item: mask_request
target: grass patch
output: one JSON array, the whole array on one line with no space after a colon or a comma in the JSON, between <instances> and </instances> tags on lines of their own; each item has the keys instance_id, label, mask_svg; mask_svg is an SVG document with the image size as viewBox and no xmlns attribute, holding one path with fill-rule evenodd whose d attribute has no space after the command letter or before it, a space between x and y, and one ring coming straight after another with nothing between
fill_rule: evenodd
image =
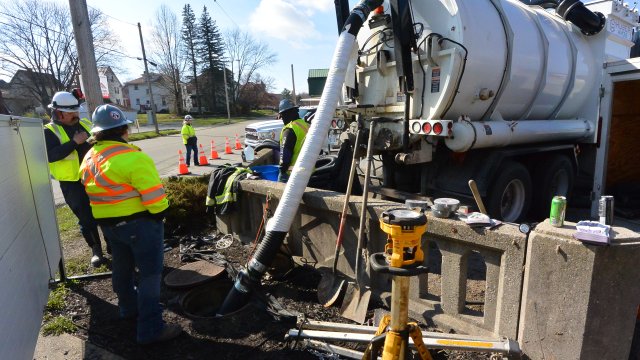
<instances>
[{"instance_id":1,"label":"grass patch","mask_svg":"<svg viewBox=\"0 0 640 360\"><path fill-rule=\"evenodd\" d=\"M155 138L161 136L165 136L169 135L180 134L180 130L170 129L168 130L160 130L159 134L158 134L154 131L148 131L136 133L130 133L128 137L130 142L131 141L136 141L146 139Z\"/></svg>"},{"instance_id":2,"label":"grass patch","mask_svg":"<svg viewBox=\"0 0 640 360\"><path fill-rule=\"evenodd\" d=\"M193 126L201 126L221 124L225 124L228 122L235 123L261 117L270 116L275 118L276 112L269 110L255 110L247 114L233 117L229 120L226 115L212 116L205 116L201 117L198 115L194 115ZM172 123L177 124L181 124L184 117L171 114L156 114L157 118L159 124L167 124ZM140 125L147 125L148 123L146 114L138 114L137 119Z\"/></svg>"},{"instance_id":3,"label":"grass patch","mask_svg":"<svg viewBox=\"0 0 640 360\"><path fill-rule=\"evenodd\" d=\"M77 329L77 327L70 318L62 315L56 316L46 315L44 319L45 322L42 328L42 334L46 336L52 335L57 336L61 335L64 333L74 333Z\"/></svg>"},{"instance_id":4,"label":"grass patch","mask_svg":"<svg viewBox=\"0 0 640 360\"><path fill-rule=\"evenodd\" d=\"M64 309L66 304L66 298L69 292L69 288L64 284L58 284L50 293L45 309L48 311L60 311Z\"/></svg>"},{"instance_id":5,"label":"grass patch","mask_svg":"<svg viewBox=\"0 0 640 360\"><path fill-rule=\"evenodd\" d=\"M73 276L84 275L88 273L91 268L90 265L89 260L84 258L69 258L65 260L65 266L66 276Z\"/></svg>"},{"instance_id":6,"label":"grass patch","mask_svg":"<svg viewBox=\"0 0 640 360\"><path fill-rule=\"evenodd\" d=\"M77 218L75 216L71 210L67 205L56 208L56 213L57 219L60 235L61 241L64 243L74 240L83 235L80 232Z\"/></svg>"}]
</instances>

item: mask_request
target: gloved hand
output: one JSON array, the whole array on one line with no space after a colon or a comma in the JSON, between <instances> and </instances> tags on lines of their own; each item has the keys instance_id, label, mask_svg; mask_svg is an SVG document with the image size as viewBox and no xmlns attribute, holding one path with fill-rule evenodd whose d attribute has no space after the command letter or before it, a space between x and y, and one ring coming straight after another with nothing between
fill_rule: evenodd
<instances>
[{"instance_id":1,"label":"gloved hand","mask_svg":"<svg viewBox=\"0 0 640 360\"><path fill-rule=\"evenodd\" d=\"M278 182L286 183L288 181L289 175L285 172L279 172L278 178Z\"/></svg>"}]
</instances>

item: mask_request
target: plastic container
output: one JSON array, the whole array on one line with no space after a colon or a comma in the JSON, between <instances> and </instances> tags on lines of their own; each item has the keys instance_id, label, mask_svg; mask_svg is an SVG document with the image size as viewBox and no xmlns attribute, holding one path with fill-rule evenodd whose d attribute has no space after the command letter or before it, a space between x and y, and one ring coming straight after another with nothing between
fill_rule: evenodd
<instances>
[{"instance_id":1,"label":"plastic container","mask_svg":"<svg viewBox=\"0 0 640 360\"><path fill-rule=\"evenodd\" d=\"M276 181L278 180L279 166L277 165L262 165L260 166L256 166L250 167L251 170L260 174L261 177L266 180Z\"/></svg>"}]
</instances>

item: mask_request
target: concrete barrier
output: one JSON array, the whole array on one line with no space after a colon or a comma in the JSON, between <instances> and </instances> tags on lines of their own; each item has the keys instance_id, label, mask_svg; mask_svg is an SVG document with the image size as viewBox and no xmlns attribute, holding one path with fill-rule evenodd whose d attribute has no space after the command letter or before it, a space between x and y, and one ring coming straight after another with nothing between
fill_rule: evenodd
<instances>
[{"instance_id":1,"label":"concrete barrier","mask_svg":"<svg viewBox=\"0 0 640 360\"><path fill-rule=\"evenodd\" d=\"M456 219L439 219L428 214L428 231L423 237L423 249L430 255L425 257L425 264L430 267L430 273L411 280L410 307L411 315L419 320L462 333L484 336L497 335L517 339L528 357L534 359L626 359L629 352L640 295L639 272L634 270L640 254L640 236L628 230L616 228L616 239L613 245L606 247L587 246L571 238L572 230L570 224L559 230L542 223L530 235L520 233L516 226L505 224L491 230L473 229ZM299 211L285 240L288 251L302 262L316 267L331 266L344 195L336 192L308 189L303 196ZM285 184L268 181L245 180L240 182L239 209L237 214L218 218L218 227L222 232L233 233L244 242L254 241L268 199L270 211L275 210ZM353 278L361 197L351 196L343 246L337 270ZM384 211L402 204L371 198L368 204L366 255L383 251L387 238L379 227L379 216ZM390 277L372 272L367 265L367 273L374 295L383 301L389 299ZM470 281L476 281L476 287L483 287L482 300L468 304L467 286ZM484 268L483 281L468 280L471 267ZM477 262L470 266L471 257Z\"/></svg>"}]
</instances>

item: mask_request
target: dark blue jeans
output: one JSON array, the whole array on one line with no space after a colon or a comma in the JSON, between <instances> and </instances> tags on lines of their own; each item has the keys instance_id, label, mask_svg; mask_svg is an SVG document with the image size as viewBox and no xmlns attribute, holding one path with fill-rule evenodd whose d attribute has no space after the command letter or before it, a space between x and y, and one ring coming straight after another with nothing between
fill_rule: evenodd
<instances>
[{"instance_id":1,"label":"dark blue jeans","mask_svg":"<svg viewBox=\"0 0 640 360\"><path fill-rule=\"evenodd\" d=\"M89 247L93 246L93 244L100 242L98 227L92 213L88 196L84 187L80 181L61 181L60 185L65 201L77 218L81 233ZM105 241L109 241L107 235L105 235Z\"/></svg>"},{"instance_id":2,"label":"dark blue jeans","mask_svg":"<svg viewBox=\"0 0 640 360\"><path fill-rule=\"evenodd\" d=\"M191 152L193 152L193 157L194 163L195 165L199 165L198 153L198 149L197 144L187 144L185 145L186 149L186 163L189 167L191 156Z\"/></svg>"},{"instance_id":3,"label":"dark blue jeans","mask_svg":"<svg viewBox=\"0 0 640 360\"><path fill-rule=\"evenodd\" d=\"M120 316L124 318L137 316L137 342L145 342L154 339L160 334L163 329L162 308L159 301L160 297L161 277L163 266L163 247L164 223L148 218L139 218L126 223L112 226L104 226L103 230L112 240L112 283L114 292L118 295L118 301ZM138 275L137 288L135 282L135 271L137 267Z\"/></svg>"}]
</instances>

